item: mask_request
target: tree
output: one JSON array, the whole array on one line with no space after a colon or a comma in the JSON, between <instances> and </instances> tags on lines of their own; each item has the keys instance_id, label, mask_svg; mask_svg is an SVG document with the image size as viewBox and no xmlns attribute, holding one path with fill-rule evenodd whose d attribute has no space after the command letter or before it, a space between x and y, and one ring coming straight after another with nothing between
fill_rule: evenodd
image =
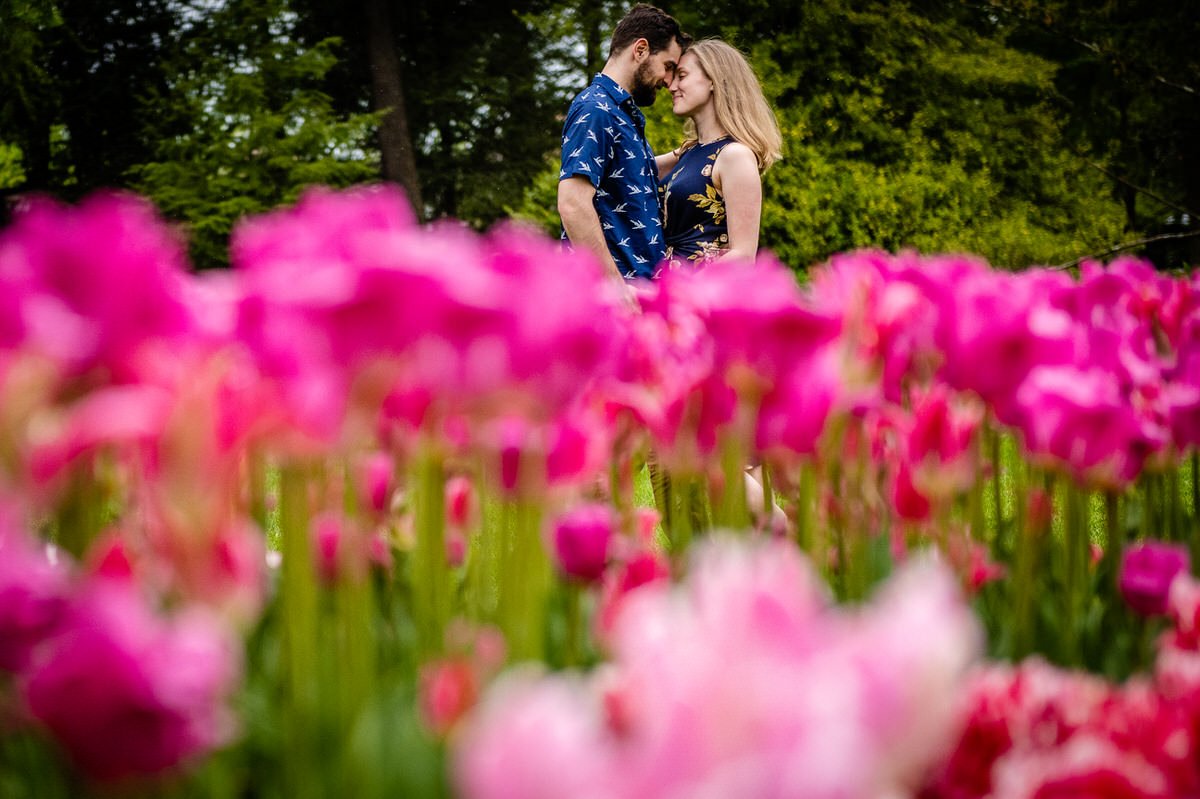
<instances>
[{"instance_id":1,"label":"tree","mask_svg":"<svg viewBox=\"0 0 1200 799\"><path fill-rule=\"evenodd\" d=\"M173 107L192 123L185 133L162 132L145 161L129 169L132 187L150 196L167 216L183 223L188 232L193 263L202 268L225 265L229 232L238 218L294 200L305 187L315 184L342 186L377 178L379 166L369 142L378 118L367 113L339 115L319 86L335 61L336 40L326 40L309 47L298 42L291 31L292 18L285 0L230 0L194 21L178 58L168 69L171 78L161 97L147 98L161 107Z\"/></svg>"},{"instance_id":2,"label":"tree","mask_svg":"<svg viewBox=\"0 0 1200 799\"><path fill-rule=\"evenodd\" d=\"M418 214L424 210L413 140L410 130L402 67L395 47L391 19L391 12L384 0L365 0L366 34L374 102L374 108L383 112L379 130L379 146L381 155L383 179L402 184Z\"/></svg>"},{"instance_id":3,"label":"tree","mask_svg":"<svg viewBox=\"0 0 1200 799\"><path fill-rule=\"evenodd\" d=\"M425 218L454 217L483 228L505 215L504 208L516 203L533 175L542 169L546 145L557 125L561 93L545 81L541 55L547 44L546 34L531 21L552 6L549 0L521 0L505 6L479 0L410 0L388 3L399 69L404 77L403 93ZM362 109L370 106L371 69L365 44L369 34L366 15L311 0L297 0L300 34L308 43L334 32L347 43L345 59L329 72L325 86L338 110Z\"/></svg>"},{"instance_id":4,"label":"tree","mask_svg":"<svg viewBox=\"0 0 1200 799\"><path fill-rule=\"evenodd\" d=\"M1091 153L1092 167L1102 173L1125 215L1126 239L1152 238L1170 228L1193 235L1186 248L1152 247L1147 250L1162 265L1200 264L1200 232L1196 220L1200 210L1200 156L1194 143L1200 135L1200 56L1195 45L1200 37L1200 19L1193 4L1184 0L1134 1L1100 4L1058 0L1005 0L986 4L990 12L1012 31L1011 39L1025 49L1061 63L1054 84L1072 110L1066 124L1069 134Z\"/></svg>"}]
</instances>

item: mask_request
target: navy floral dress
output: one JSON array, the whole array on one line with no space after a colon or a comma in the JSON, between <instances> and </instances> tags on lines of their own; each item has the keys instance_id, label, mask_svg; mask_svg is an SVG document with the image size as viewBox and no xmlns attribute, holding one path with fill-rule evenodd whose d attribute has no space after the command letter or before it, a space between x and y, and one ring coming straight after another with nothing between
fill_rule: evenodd
<instances>
[{"instance_id":1,"label":"navy floral dress","mask_svg":"<svg viewBox=\"0 0 1200 799\"><path fill-rule=\"evenodd\" d=\"M677 163L667 176L661 188L664 232L668 262L671 269L683 267L699 268L729 247L724 198L713 183L712 173L718 154L732 140L727 136L706 144L698 144L682 153Z\"/></svg>"}]
</instances>

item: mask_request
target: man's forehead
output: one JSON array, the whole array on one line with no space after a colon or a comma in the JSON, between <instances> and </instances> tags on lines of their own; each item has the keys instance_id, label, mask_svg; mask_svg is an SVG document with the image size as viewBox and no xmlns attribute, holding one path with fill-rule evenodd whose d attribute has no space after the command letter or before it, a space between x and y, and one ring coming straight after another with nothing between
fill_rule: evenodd
<instances>
[{"instance_id":1,"label":"man's forehead","mask_svg":"<svg viewBox=\"0 0 1200 799\"><path fill-rule=\"evenodd\" d=\"M682 55L682 49L677 41L672 40L669 45L665 50L665 59L663 60L676 64L678 63Z\"/></svg>"}]
</instances>

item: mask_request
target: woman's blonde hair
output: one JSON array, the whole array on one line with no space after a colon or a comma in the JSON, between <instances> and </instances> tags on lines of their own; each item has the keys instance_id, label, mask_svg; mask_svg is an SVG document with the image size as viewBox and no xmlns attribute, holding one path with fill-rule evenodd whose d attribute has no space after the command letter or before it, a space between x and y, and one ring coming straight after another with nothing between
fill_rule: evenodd
<instances>
[{"instance_id":1,"label":"woman's blonde hair","mask_svg":"<svg viewBox=\"0 0 1200 799\"><path fill-rule=\"evenodd\" d=\"M782 138L775 115L765 99L761 86L751 66L741 52L720 39L711 38L692 42L684 52L694 54L700 67L713 83L713 104L717 123L734 139L750 148L755 153L760 173L764 172L776 161L781 159ZM699 141L694 121L690 118L684 121L684 150Z\"/></svg>"}]
</instances>

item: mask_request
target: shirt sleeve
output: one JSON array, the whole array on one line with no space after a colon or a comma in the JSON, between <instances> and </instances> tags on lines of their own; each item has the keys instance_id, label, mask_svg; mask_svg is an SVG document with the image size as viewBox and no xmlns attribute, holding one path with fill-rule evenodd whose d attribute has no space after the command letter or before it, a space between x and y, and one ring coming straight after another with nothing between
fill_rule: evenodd
<instances>
[{"instance_id":1,"label":"shirt sleeve","mask_svg":"<svg viewBox=\"0 0 1200 799\"><path fill-rule=\"evenodd\" d=\"M572 107L564 124L559 181L578 175L585 177L598 189L611 160L610 155L613 148L611 129L613 124L609 115L592 102L576 102Z\"/></svg>"}]
</instances>

